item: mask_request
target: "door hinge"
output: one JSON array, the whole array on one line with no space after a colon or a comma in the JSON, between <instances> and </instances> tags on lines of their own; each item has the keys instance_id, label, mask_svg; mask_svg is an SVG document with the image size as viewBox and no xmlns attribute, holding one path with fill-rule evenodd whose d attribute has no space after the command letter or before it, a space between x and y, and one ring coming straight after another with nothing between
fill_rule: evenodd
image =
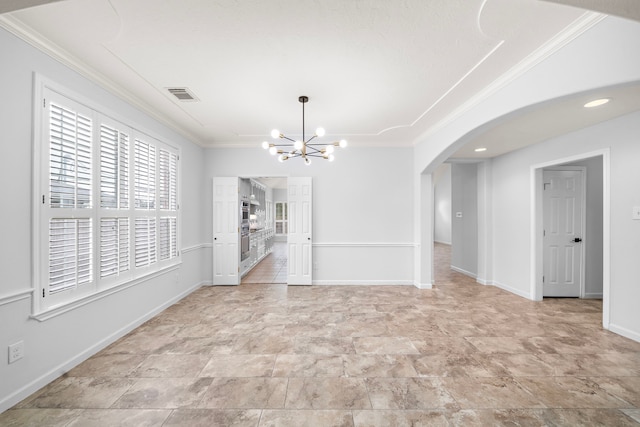
<instances>
[{"instance_id":1,"label":"door hinge","mask_svg":"<svg viewBox=\"0 0 640 427\"><path fill-rule=\"evenodd\" d=\"M43 108L46 108L46 100L47 99L43 98Z\"/></svg>"},{"instance_id":2,"label":"door hinge","mask_svg":"<svg viewBox=\"0 0 640 427\"><path fill-rule=\"evenodd\" d=\"M543 237L547 236L546 235L546 230L543 230Z\"/></svg>"},{"instance_id":3,"label":"door hinge","mask_svg":"<svg viewBox=\"0 0 640 427\"><path fill-rule=\"evenodd\" d=\"M542 281L544 284L545 280L545 276L542 277Z\"/></svg>"},{"instance_id":4,"label":"door hinge","mask_svg":"<svg viewBox=\"0 0 640 427\"><path fill-rule=\"evenodd\" d=\"M45 204L45 195L42 195L42 203Z\"/></svg>"},{"instance_id":5,"label":"door hinge","mask_svg":"<svg viewBox=\"0 0 640 427\"><path fill-rule=\"evenodd\" d=\"M42 296L44 299L45 295L45 289L43 289L42 292Z\"/></svg>"}]
</instances>

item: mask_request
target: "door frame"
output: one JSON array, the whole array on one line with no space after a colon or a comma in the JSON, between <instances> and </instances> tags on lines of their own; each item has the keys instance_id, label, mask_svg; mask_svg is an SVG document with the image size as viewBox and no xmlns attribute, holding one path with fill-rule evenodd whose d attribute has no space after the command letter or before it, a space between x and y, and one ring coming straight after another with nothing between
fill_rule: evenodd
<instances>
[{"instance_id":1,"label":"door frame","mask_svg":"<svg viewBox=\"0 0 640 427\"><path fill-rule=\"evenodd\" d=\"M582 187L581 196L581 224L580 235L582 239L581 255L579 260L580 264L580 277L579 298L585 298L585 274L586 268L585 259L586 247L589 243L586 233L586 204L587 190L586 186L587 180L587 168L583 166L554 166L542 168L542 175L544 176L544 171L564 171L581 172L581 183ZM542 190L542 211L543 213L542 222L544 226L544 190ZM544 271L544 263L546 258L544 252L545 247L543 242L542 249L543 253L542 257L543 273ZM543 298L544 296L544 282L543 284Z\"/></svg>"},{"instance_id":2,"label":"door frame","mask_svg":"<svg viewBox=\"0 0 640 427\"><path fill-rule=\"evenodd\" d=\"M542 201L543 169L559 166L563 164L575 162L594 157L602 156L603 170L603 294L603 311L602 324L605 329L609 329L610 319L611 254L610 231L610 148L598 150L536 164L530 166L530 179L531 215L530 242L531 246L530 257L530 298L540 302L543 298L543 285L542 281L543 271L543 244L542 240L543 220Z\"/></svg>"}]
</instances>

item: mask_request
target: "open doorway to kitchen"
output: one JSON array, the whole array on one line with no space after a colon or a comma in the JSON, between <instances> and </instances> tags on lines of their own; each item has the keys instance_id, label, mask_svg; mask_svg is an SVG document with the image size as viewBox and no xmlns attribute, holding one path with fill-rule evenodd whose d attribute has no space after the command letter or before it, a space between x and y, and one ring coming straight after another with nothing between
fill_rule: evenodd
<instances>
[{"instance_id":1,"label":"open doorway to kitchen","mask_svg":"<svg viewBox=\"0 0 640 427\"><path fill-rule=\"evenodd\" d=\"M243 270L241 284L287 284L288 253L287 246L288 222L287 189L287 177L259 177L250 179L263 186L265 194L264 200L264 206L255 206L252 213L250 206L249 219L250 228L249 239L249 255L251 262Z\"/></svg>"}]
</instances>

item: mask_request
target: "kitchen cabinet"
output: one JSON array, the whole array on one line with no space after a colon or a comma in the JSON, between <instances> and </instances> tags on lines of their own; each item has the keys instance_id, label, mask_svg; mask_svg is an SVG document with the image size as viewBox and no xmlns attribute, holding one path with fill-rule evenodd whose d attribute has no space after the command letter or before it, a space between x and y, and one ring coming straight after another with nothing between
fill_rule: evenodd
<instances>
[{"instance_id":1,"label":"kitchen cabinet","mask_svg":"<svg viewBox=\"0 0 640 427\"><path fill-rule=\"evenodd\" d=\"M256 180L249 178L241 178L240 185L240 198L249 202L249 256L240 262L240 270L242 276L246 275L250 270L272 251L273 239L274 234L273 229L272 210L272 190Z\"/></svg>"}]
</instances>

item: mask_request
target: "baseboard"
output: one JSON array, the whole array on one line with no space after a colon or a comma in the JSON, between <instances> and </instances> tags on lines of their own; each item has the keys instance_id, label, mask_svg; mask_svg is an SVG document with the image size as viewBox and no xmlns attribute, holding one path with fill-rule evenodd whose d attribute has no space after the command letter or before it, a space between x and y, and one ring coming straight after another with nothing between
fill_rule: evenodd
<instances>
[{"instance_id":1,"label":"baseboard","mask_svg":"<svg viewBox=\"0 0 640 427\"><path fill-rule=\"evenodd\" d=\"M635 331L632 331L626 328L610 323L609 326L609 331L613 332L622 336L628 338L637 342L640 342L640 333Z\"/></svg>"},{"instance_id":2,"label":"baseboard","mask_svg":"<svg viewBox=\"0 0 640 427\"><path fill-rule=\"evenodd\" d=\"M376 285L385 286L409 286L407 285L413 286L414 282L410 280L314 280L312 284L315 285L342 286L340 285L351 286L378 286Z\"/></svg>"},{"instance_id":3,"label":"baseboard","mask_svg":"<svg viewBox=\"0 0 640 427\"><path fill-rule=\"evenodd\" d=\"M450 267L452 270L465 275L474 279L476 279L477 275L478 274L473 273L457 267L456 267L452 265Z\"/></svg>"},{"instance_id":4,"label":"baseboard","mask_svg":"<svg viewBox=\"0 0 640 427\"><path fill-rule=\"evenodd\" d=\"M509 292L527 299L532 299L530 294L528 292L520 290L504 284L497 282L493 281L495 282L487 282L486 284L494 286Z\"/></svg>"},{"instance_id":5,"label":"baseboard","mask_svg":"<svg viewBox=\"0 0 640 427\"><path fill-rule=\"evenodd\" d=\"M431 283L422 283L414 282L413 284L416 288L421 289L431 289L433 288L433 284Z\"/></svg>"},{"instance_id":6,"label":"baseboard","mask_svg":"<svg viewBox=\"0 0 640 427\"><path fill-rule=\"evenodd\" d=\"M170 306L176 303L202 286L202 283L198 283L190 288L135 320L69 360L61 364L13 393L0 401L0 413L4 412L32 394L97 353L144 323Z\"/></svg>"},{"instance_id":7,"label":"baseboard","mask_svg":"<svg viewBox=\"0 0 640 427\"><path fill-rule=\"evenodd\" d=\"M599 293L585 293L584 297L582 298L587 299L603 299L603 293L601 292Z\"/></svg>"}]
</instances>

